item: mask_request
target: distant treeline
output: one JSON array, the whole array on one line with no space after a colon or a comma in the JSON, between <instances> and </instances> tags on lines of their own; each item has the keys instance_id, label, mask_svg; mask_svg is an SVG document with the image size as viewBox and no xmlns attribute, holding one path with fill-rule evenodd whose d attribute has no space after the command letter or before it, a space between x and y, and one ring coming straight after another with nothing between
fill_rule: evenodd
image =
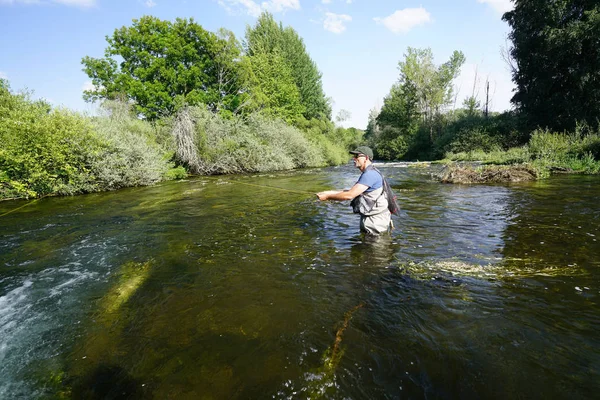
<instances>
[{"instance_id":1,"label":"distant treeline","mask_svg":"<svg viewBox=\"0 0 600 400\"><path fill-rule=\"evenodd\" d=\"M104 58L85 57L82 61L85 72L91 77L94 88L84 93L85 100L101 102L100 116L88 116L62 109L53 109L46 101L33 101L29 93L12 93L8 81L0 80L0 199L42 196L52 194L72 194L108 190L129 186L147 185L163 180L180 178L191 174L215 174L266 171L340 164L348 160L348 149L361 143L363 131L336 127L331 120L331 103L322 90L321 74L309 55L302 40L293 29L276 23L270 14L264 12L253 27L247 27L243 46L231 32L223 29L216 33L208 32L192 20L181 19L171 22L149 17L134 20L132 26L119 28L110 36Z\"/></svg>"},{"instance_id":2,"label":"distant treeline","mask_svg":"<svg viewBox=\"0 0 600 400\"><path fill-rule=\"evenodd\" d=\"M458 51L445 63L439 66L434 65L432 50L409 48L403 60L399 62L400 76L385 98L381 110L372 109L365 135L366 141L375 149L376 157L387 160L435 160L445 158L453 160L478 160L497 163L533 163L543 177L552 169L592 173L600 172L600 134L600 4L595 0L514 0L515 8L503 16L512 29L509 37L513 45L505 53L507 65L511 70L517 88L512 101L515 110L502 113L486 113L484 100L473 94L464 101L461 108L456 108L452 82L465 59Z\"/></svg>"}]
</instances>

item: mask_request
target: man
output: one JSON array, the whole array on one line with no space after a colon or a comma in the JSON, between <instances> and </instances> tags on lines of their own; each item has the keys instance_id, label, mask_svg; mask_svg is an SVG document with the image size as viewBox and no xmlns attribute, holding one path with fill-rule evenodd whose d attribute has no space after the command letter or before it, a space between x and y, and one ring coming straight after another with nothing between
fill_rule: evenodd
<instances>
[{"instance_id":1,"label":"man","mask_svg":"<svg viewBox=\"0 0 600 400\"><path fill-rule=\"evenodd\" d=\"M388 208L388 201L384 192L383 177L372 165L373 153L369 147L365 146L361 146L349 152L354 155L354 161L355 167L359 168L362 173L358 180L352 188L348 190L335 190L325 191L317 193L318 198L322 201L329 200L335 200L339 201L352 200L353 212L361 214L360 227L361 231L371 234L377 235L386 232L390 228L391 222L391 214Z\"/></svg>"}]
</instances>

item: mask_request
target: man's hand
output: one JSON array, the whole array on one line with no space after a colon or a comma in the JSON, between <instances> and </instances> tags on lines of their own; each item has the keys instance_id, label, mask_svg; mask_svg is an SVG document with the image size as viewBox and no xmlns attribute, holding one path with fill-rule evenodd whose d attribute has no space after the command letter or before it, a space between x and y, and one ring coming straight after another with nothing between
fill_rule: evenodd
<instances>
[{"instance_id":1,"label":"man's hand","mask_svg":"<svg viewBox=\"0 0 600 400\"><path fill-rule=\"evenodd\" d=\"M327 190L329 191L325 191L317 193L316 194L319 199L319 200L324 201L329 199L329 196L339 193L341 191L333 190Z\"/></svg>"}]
</instances>

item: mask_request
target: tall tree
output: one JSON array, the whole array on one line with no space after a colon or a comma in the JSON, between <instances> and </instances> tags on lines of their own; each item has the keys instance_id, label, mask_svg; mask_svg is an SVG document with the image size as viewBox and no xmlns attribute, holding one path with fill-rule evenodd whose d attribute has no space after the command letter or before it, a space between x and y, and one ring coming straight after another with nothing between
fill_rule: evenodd
<instances>
[{"instance_id":1,"label":"tall tree","mask_svg":"<svg viewBox=\"0 0 600 400\"><path fill-rule=\"evenodd\" d=\"M303 110L303 116L307 119L317 118L322 119L331 119L331 105L324 93L321 80L322 76L315 63L310 57L302 39L292 27L284 27L276 22L270 13L264 12L259 17L255 25L246 29L245 43L246 54L251 57L257 54L278 52L284 59L292 74L294 82L298 89Z\"/></svg>"},{"instance_id":2,"label":"tall tree","mask_svg":"<svg viewBox=\"0 0 600 400\"><path fill-rule=\"evenodd\" d=\"M219 78L219 72L225 64L231 65L230 61L223 60L225 56L236 57L236 49L232 48L231 35L226 39L221 39L214 34L205 30L192 19L178 19L174 22L165 21L149 16L145 16L138 20L133 20L132 26L117 29L111 37L106 37L108 44L104 58L84 57L82 61L86 74L91 78L95 88L84 92L84 98L89 101L104 99L123 98L133 102L135 111L146 118L152 119L171 114L185 104L206 104L214 110L220 105L236 105L230 98L238 95L237 90L226 91Z\"/></svg>"},{"instance_id":3,"label":"tall tree","mask_svg":"<svg viewBox=\"0 0 600 400\"><path fill-rule=\"evenodd\" d=\"M267 115L280 118L289 123L295 123L302 115L303 109L300 99L300 95L293 78L291 69L279 51L267 53L258 53L245 57L242 62L242 68L249 94L248 109L252 111L261 111Z\"/></svg>"},{"instance_id":4,"label":"tall tree","mask_svg":"<svg viewBox=\"0 0 600 400\"><path fill-rule=\"evenodd\" d=\"M531 127L541 126L559 130L574 128L577 122L583 121L597 127L600 119L600 39L600 3L596 0L514 0L515 6L514 10L504 14L503 18L513 29L509 36L512 42L510 53L516 62L516 68L513 72L513 80L517 87L512 102L526 117Z\"/></svg>"},{"instance_id":5,"label":"tall tree","mask_svg":"<svg viewBox=\"0 0 600 400\"><path fill-rule=\"evenodd\" d=\"M400 78L400 82L404 84L410 82L418 100L418 106L425 123L428 126L430 134L430 142L434 142L434 119L444 111L445 107L451 103L453 90L452 82L458 75L465 60L463 53L459 51L454 51L449 61L439 66L434 65L432 49L417 49L409 47L406 54L404 61L399 62Z\"/></svg>"},{"instance_id":6,"label":"tall tree","mask_svg":"<svg viewBox=\"0 0 600 400\"><path fill-rule=\"evenodd\" d=\"M318 119L331 119L331 105L322 88L322 75L316 64L309 55L302 39L292 27L285 27L282 32L281 46L286 59L291 67L295 81L300 93L301 101L305 109L304 116L307 119L317 118Z\"/></svg>"},{"instance_id":7,"label":"tall tree","mask_svg":"<svg viewBox=\"0 0 600 400\"><path fill-rule=\"evenodd\" d=\"M380 126L381 130L375 140L377 152L379 157L387 159L399 159L403 157L414 137L417 132L420 114L418 97L416 87L413 82L401 76L400 81L393 85L389 93L384 99L384 103L380 112L376 119L376 125Z\"/></svg>"},{"instance_id":8,"label":"tall tree","mask_svg":"<svg viewBox=\"0 0 600 400\"><path fill-rule=\"evenodd\" d=\"M377 118L379 114L379 110L375 107L370 110L368 118L367 126L364 133L364 139L370 142L376 137L379 131L379 128L377 124Z\"/></svg>"}]
</instances>

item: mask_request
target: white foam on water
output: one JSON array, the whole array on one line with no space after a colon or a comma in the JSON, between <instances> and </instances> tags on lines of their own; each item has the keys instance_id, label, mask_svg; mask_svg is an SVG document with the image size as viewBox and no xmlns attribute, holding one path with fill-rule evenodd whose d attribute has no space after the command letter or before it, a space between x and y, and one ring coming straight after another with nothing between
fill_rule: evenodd
<instances>
[{"instance_id":1,"label":"white foam on water","mask_svg":"<svg viewBox=\"0 0 600 400\"><path fill-rule=\"evenodd\" d=\"M0 353L0 399L19 398L36 398L40 394L34 382L27 382L28 369L39 361L49 360L62 352L68 337L71 322L79 320L80 314L85 313L85 307L81 307L81 300L85 299L91 288L107 281L107 273L111 269L106 257L116 254L108 242L94 243L84 240L65 250L75 261L42 270L32 274L8 277L2 280L0 288Z\"/></svg>"}]
</instances>

